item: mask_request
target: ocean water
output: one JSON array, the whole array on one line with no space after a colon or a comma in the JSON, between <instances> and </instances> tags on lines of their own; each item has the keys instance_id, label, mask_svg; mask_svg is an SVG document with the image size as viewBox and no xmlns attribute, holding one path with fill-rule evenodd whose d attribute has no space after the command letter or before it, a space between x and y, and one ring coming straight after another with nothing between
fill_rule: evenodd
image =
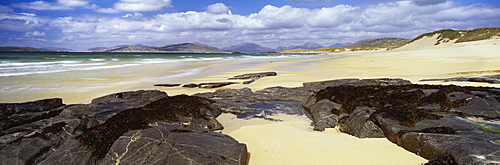
<instances>
[{"instance_id":1,"label":"ocean water","mask_svg":"<svg viewBox=\"0 0 500 165\"><path fill-rule=\"evenodd\" d=\"M76 102L83 97L95 97L92 94L108 91L134 89L132 86L139 84L146 84L151 86L155 83L185 83L183 82L176 82L178 78L194 76L214 65L232 63L235 67L275 61L284 61L297 59L314 58L313 56L297 55L241 54L161 54L139 53L94 53L58 52L56 53L0 53L0 102L18 102L55 97L62 97Z\"/></svg>"},{"instance_id":2,"label":"ocean water","mask_svg":"<svg viewBox=\"0 0 500 165\"><path fill-rule=\"evenodd\" d=\"M191 62L195 63L221 61L240 61L256 59L269 59L298 58L305 57L301 55L280 55L246 54L162 54L128 53L4 53L0 55L0 77L18 76L40 74L85 70L89 71L94 70L117 68L162 63L187 63Z\"/></svg>"}]
</instances>

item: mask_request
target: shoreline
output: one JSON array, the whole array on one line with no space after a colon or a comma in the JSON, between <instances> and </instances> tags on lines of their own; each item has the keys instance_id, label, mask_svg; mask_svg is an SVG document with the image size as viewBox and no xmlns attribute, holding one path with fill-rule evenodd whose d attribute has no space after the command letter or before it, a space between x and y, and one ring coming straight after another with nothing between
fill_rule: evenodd
<instances>
[{"instance_id":1,"label":"shoreline","mask_svg":"<svg viewBox=\"0 0 500 165\"><path fill-rule=\"evenodd\" d=\"M408 80L416 84L452 84L470 86L477 86L500 87L500 84L496 84L465 82L450 82L418 81L424 79L457 77L453 73L465 73L459 76L482 75L488 71L499 70L500 57L495 53L500 51L500 46L485 45L481 46L468 46L404 51L400 50L344 53L331 55L313 56L309 58L292 60L286 59L258 59L247 61L228 61L220 62L192 63L188 65L168 66L171 64L154 64L106 70L111 73L115 71L138 78L132 81L127 81L127 77L113 80L124 84L104 84L88 91L83 95L76 95L71 91L65 93L64 103L88 103L91 99L117 92L154 89L166 92L170 96L182 94L191 95L197 93L212 92L220 88L212 89L171 87L173 88L155 87L152 84L167 83L192 83L225 82L228 78L241 74L273 71L278 73L278 76L260 78L251 84L234 84L222 88L239 89L247 87L254 91L276 86L291 87L299 87L304 83L337 79L352 78L366 79L371 78L400 78ZM327 164L337 163L354 164L372 164L376 160L381 160L380 164L419 164L427 161L419 156L409 152L383 138L371 138L361 139L342 133L336 129L328 129L323 132L312 131L310 124L311 120L304 116L278 115L274 116L284 122L272 122L259 119L238 119L229 114L222 114L217 119L227 128L221 132L228 134L241 143L247 143L250 154L250 164L257 164L268 163L277 164L324 163L331 160ZM162 66L185 70L200 68L198 72L177 77L168 77L172 70L161 70ZM74 90L81 92L87 88L70 86ZM334 150L324 145L336 146L342 149ZM359 156L368 157L364 163ZM48 97L36 96L40 100ZM332 155L340 157L332 159Z\"/></svg>"}]
</instances>

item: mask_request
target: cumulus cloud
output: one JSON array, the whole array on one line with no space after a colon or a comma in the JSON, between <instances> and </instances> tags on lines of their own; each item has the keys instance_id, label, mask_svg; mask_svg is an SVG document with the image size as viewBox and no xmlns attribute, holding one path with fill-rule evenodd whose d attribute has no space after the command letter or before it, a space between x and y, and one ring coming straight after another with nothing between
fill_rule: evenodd
<instances>
[{"instance_id":1,"label":"cumulus cloud","mask_svg":"<svg viewBox=\"0 0 500 165\"><path fill-rule=\"evenodd\" d=\"M39 37L47 35L44 33L46 32L33 31L32 32L28 32L24 35L27 37Z\"/></svg>"},{"instance_id":2,"label":"cumulus cloud","mask_svg":"<svg viewBox=\"0 0 500 165\"><path fill-rule=\"evenodd\" d=\"M81 7L89 6L89 2L82 0L58 0L55 2L38 1L27 3L16 3L12 5L12 6L25 9L40 10L72 10L76 8Z\"/></svg>"},{"instance_id":3,"label":"cumulus cloud","mask_svg":"<svg viewBox=\"0 0 500 165\"><path fill-rule=\"evenodd\" d=\"M40 17L33 13L15 13L11 8L3 6L0 6L0 10L1 8L5 9L0 12L0 31L21 32L25 32L44 26L50 21L52 21L48 18L42 17Z\"/></svg>"},{"instance_id":4,"label":"cumulus cloud","mask_svg":"<svg viewBox=\"0 0 500 165\"><path fill-rule=\"evenodd\" d=\"M221 3L218 3L210 5L206 8L206 12L213 14L231 14L231 12L227 6L225 4Z\"/></svg>"},{"instance_id":5,"label":"cumulus cloud","mask_svg":"<svg viewBox=\"0 0 500 165\"><path fill-rule=\"evenodd\" d=\"M115 9L124 11L139 12L156 12L161 11L166 8L170 7L171 3L171 0L120 0L120 1L114 4Z\"/></svg>"}]
</instances>

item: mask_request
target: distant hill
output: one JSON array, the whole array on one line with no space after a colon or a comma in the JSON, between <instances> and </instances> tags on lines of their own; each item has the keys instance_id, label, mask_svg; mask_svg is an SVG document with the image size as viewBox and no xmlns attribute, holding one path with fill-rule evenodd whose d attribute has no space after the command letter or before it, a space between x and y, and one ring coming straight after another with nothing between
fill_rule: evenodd
<instances>
[{"instance_id":1,"label":"distant hill","mask_svg":"<svg viewBox=\"0 0 500 165\"><path fill-rule=\"evenodd\" d=\"M282 46L277 47L275 50L276 51L286 50L295 49L315 49L322 48L323 46L313 42L309 42L302 45L292 46L290 46L286 47Z\"/></svg>"},{"instance_id":2,"label":"distant hill","mask_svg":"<svg viewBox=\"0 0 500 165\"><path fill-rule=\"evenodd\" d=\"M184 43L180 44L173 45L157 48L158 50L163 51L181 52L198 53L226 53L226 52L218 50L214 48L206 46L190 43Z\"/></svg>"},{"instance_id":3,"label":"distant hill","mask_svg":"<svg viewBox=\"0 0 500 165\"><path fill-rule=\"evenodd\" d=\"M403 45L411 41L411 39L399 38L380 38L378 39L373 39L361 40L351 45L346 46L344 47L351 48L357 48L376 47L383 47L396 46Z\"/></svg>"},{"instance_id":4,"label":"distant hill","mask_svg":"<svg viewBox=\"0 0 500 165\"><path fill-rule=\"evenodd\" d=\"M110 47L99 47L89 48L88 51L95 51L99 50L112 49L125 47L132 46L140 47L155 48L151 46L147 46L142 44L135 44L133 45L118 45Z\"/></svg>"},{"instance_id":5,"label":"distant hill","mask_svg":"<svg viewBox=\"0 0 500 165\"><path fill-rule=\"evenodd\" d=\"M328 46L329 47L339 48L342 47L354 44L352 43L336 43L336 44Z\"/></svg>"},{"instance_id":6,"label":"distant hill","mask_svg":"<svg viewBox=\"0 0 500 165\"><path fill-rule=\"evenodd\" d=\"M0 52L56 52L52 50L50 50L41 49L30 47L22 47L10 46L6 46L4 47L0 47Z\"/></svg>"},{"instance_id":7,"label":"distant hill","mask_svg":"<svg viewBox=\"0 0 500 165\"><path fill-rule=\"evenodd\" d=\"M251 53L263 53L273 51L273 49L268 47L264 47L260 45L252 43L243 43L245 44L241 44L228 47L221 48L221 50L229 52L234 52Z\"/></svg>"},{"instance_id":8,"label":"distant hill","mask_svg":"<svg viewBox=\"0 0 500 165\"><path fill-rule=\"evenodd\" d=\"M494 38L495 37L500 37L500 28L478 28L480 29L468 30L456 30L448 29L440 30L429 33L422 34L411 41L409 42L411 43L426 37L428 38L430 37L437 36L435 45L439 45L439 44L451 42L453 43L457 43L475 41L490 39Z\"/></svg>"},{"instance_id":9,"label":"distant hill","mask_svg":"<svg viewBox=\"0 0 500 165\"><path fill-rule=\"evenodd\" d=\"M142 45L136 46L138 45L128 46L116 47L97 50L94 51L98 52L148 52L156 53L154 52L163 53L227 53L210 47L199 45L191 43L181 43L183 44L170 45L162 47L149 47Z\"/></svg>"},{"instance_id":10,"label":"distant hill","mask_svg":"<svg viewBox=\"0 0 500 165\"><path fill-rule=\"evenodd\" d=\"M54 47L44 47L42 48L38 48L41 49L48 50L63 51L74 51L76 50L66 48Z\"/></svg>"},{"instance_id":11,"label":"distant hill","mask_svg":"<svg viewBox=\"0 0 500 165\"><path fill-rule=\"evenodd\" d=\"M95 47L87 49L87 51L95 51L105 49L107 49L107 47Z\"/></svg>"}]
</instances>

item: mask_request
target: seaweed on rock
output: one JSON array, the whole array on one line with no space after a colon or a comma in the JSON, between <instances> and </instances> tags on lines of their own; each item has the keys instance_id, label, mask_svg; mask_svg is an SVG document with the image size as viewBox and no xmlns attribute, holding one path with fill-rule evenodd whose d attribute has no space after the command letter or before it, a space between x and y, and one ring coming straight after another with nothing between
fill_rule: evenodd
<instances>
[{"instance_id":1,"label":"seaweed on rock","mask_svg":"<svg viewBox=\"0 0 500 165\"><path fill-rule=\"evenodd\" d=\"M441 117L434 112L438 111L442 111L446 112L451 109L459 107L468 104L465 98L453 100L448 99L448 95L453 95L452 92L462 92L470 95L474 91L482 91L494 94L500 97L500 92L490 90L490 88L474 87L462 87L451 85L423 85L412 84L408 85L374 86L341 86L329 87L316 93L316 100L328 99L336 103L342 104L343 108L341 113L352 113L355 108L361 106L366 106L377 111L371 116L381 115L385 118L389 118L400 122L400 125L408 126L412 126L417 122L426 119L438 119ZM441 109L437 110L422 109L421 106L429 105L431 104L437 104L441 106Z\"/></svg>"},{"instance_id":2,"label":"seaweed on rock","mask_svg":"<svg viewBox=\"0 0 500 165\"><path fill-rule=\"evenodd\" d=\"M176 115L180 115L193 118L205 118L204 114L199 113L201 108L210 109L209 105L214 102L200 97L183 95L177 95L179 96L166 97L153 102L141 108L137 108L126 110L117 114L109 119L103 124L95 126L85 130L81 135L77 137L79 144L85 146L88 150L92 151L92 155L98 160L104 158L106 154L116 140L123 134L131 130L145 129L149 128L149 123L160 121L179 121Z\"/></svg>"}]
</instances>

